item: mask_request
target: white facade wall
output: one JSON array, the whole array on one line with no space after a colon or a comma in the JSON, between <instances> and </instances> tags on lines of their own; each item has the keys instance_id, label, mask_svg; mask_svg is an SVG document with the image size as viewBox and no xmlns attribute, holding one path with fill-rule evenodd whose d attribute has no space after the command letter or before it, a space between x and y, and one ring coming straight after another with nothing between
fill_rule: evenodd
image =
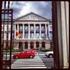
<instances>
[{"instance_id":1,"label":"white facade wall","mask_svg":"<svg viewBox=\"0 0 70 70\"><path fill-rule=\"evenodd\" d=\"M41 34L41 29L42 29L41 24L47 25L47 22L44 22L42 23L42 22L28 22L28 23L25 22L19 22L17 23L16 21L14 25L15 25L15 28L16 28L16 24L19 27L19 24L21 23L23 25L23 29L25 26L24 26L25 24L28 24L28 32L29 34L28 34L28 38L27 39L31 39L30 37L30 24L33 24L34 25L34 34L32 39L37 39L37 38L39 39L42 40L41 36L44 34ZM40 27L40 34L38 33L37 34L35 32L37 27L35 26L36 24L39 24L39 27ZM51 25L48 24L48 32L53 31L51 30ZM48 36L47 36L47 26L45 26L46 39L48 40L48 38L47 38ZM24 30L23 30L23 36L22 39L24 39ZM52 37L51 34L48 33L49 36ZM15 32L20 30L16 30L16 29L14 29ZM15 36L15 39L18 39L18 38L16 38L16 36ZM15 31L16 30L16 31ZM16 35L16 34L15 34ZM39 37L39 38L38 37Z\"/></svg>"},{"instance_id":2,"label":"white facade wall","mask_svg":"<svg viewBox=\"0 0 70 70\"><path fill-rule=\"evenodd\" d=\"M18 44L16 42L15 45L16 46L15 49L19 48L19 42L20 42L20 40L26 41L27 40L27 41L33 41L34 42L34 47L36 47L36 41L39 41L42 40L42 41L45 40L46 41L48 40L48 36L47 36L47 30L49 30L47 29L47 24L49 26L50 23L49 21L45 21L45 19L44 18L42 18L40 16L37 16L38 15L32 14L25 17L22 17L21 19L18 19L18 21L16 21L13 23L13 31L14 31L14 40L19 41ZM19 30L19 24L22 24L22 37L20 39L19 36L21 35L19 34L19 36L18 37L16 36L16 32L19 32L20 30ZM28 38L25 38L25 36L24 35L26 34L24 33L25 29L24 28L26 27L23 25L28 24ZM46 37L45 38L42 38L43 35L45 35L41 33L42 27L41 25L44 24L44 27L45 27L45 34L46 34ZM8 32L8 40L10 40L11 37L10 36L11 35L10 29L11 29L11 25L8 25L9 32ZM38 24L40 28L39 28L40 29L38 34L36 33L36 24ZM31 29L33 29L34 30L34 33L32 34L32 38L30 37L30 27L31 27ZM4 30L5 32L7 32L7 25L5 23ZM6 38L7 38L7 33L4 33L4 40L7 40ZM23 21L23 22L18 22L22 20L32 20L32 21L29 21L29 22L28 21L25 21L25 22ZM28 49L30 49L30 42L28 42ZM48 45L48 48L50 47L49 44L44 45L47 46ZM33 24L33 27L30 26L30 24ZM40 43L40 47L42 47L41 43ZM41 22L36 22L41 20ZM26 48L24 47L25 45L23 45L23 48ZM16 25L17 25L17 29L16 29ZM34 22L33 20L35 20ZM35 42L34 41L35 40ZM33 22L32 21L33 21ZM46 48L47 48L47 47Z\"/></svg>"}]
</instances>

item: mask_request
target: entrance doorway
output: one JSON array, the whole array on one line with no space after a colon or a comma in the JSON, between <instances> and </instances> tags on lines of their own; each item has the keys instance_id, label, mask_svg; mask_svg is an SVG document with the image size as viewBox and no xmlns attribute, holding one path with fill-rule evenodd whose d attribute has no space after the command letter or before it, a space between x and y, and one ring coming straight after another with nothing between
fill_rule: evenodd
<instances>
[{"instance_id":1,"label":"entrance doorway","mask_svg":"<svg viewBox=\"0 0 70 70\"><path fill-rule=\"evenodd\" d=\"M45 42L42 42L42 48L46 49L45 48Z\"/></svg>"},{"instance_id":2,"label":"entrance doorway","mask_svg":"<svg viewBox=\"0 0 70 70\"><path fill-rule=\"evenodd\" d=\"M36 47L38 50L39 46L39 42L36 42Z\"/></svg>"},{"instance_id":3,"label":"entrance doorway","mask_svg":"<svg viewBox=\"0 0 70 70\"><path fill-rule=\"evenodd\" d=\"M28 42L25 42L25 49L28 49Z\"/></svg>"},{"instance_id":4,"label":"entrance doorway","mask_svg":"<svg viewBox=\"0 0 70 70\"><path fill-rule=\"evenodd\" d=\"M30 42L30 47L32 50L34 46L34 42Z\"/></svg>"},{"instance_id":5,"label":"entrance doorway","mask_svg":"<svg viewBox=\"0 0 70 70\"><path fill-rule=\"evenodd\" d=\"M23 49L23 43L21 42L19 42L19 50L22 51Z\"/></svg>"}]
</instances>

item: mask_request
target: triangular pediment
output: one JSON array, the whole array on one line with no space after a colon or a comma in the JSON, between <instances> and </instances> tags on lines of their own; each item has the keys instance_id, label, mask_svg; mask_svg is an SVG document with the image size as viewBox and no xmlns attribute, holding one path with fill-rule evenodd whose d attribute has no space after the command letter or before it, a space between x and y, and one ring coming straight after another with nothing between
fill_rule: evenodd
<instances>
[{"instance_id":1,"label":"triangular pediment","mask_svg":"<svg viewBox=\"0 0 70 70\"><path fill-rule=\"evenodd\" d=\"M47 19L39 15L32 12L30 13L25 15L16 19L17 20L40 20L43 21L41 20L45 21L47 20Z\"/></svg>"}]
</instances>

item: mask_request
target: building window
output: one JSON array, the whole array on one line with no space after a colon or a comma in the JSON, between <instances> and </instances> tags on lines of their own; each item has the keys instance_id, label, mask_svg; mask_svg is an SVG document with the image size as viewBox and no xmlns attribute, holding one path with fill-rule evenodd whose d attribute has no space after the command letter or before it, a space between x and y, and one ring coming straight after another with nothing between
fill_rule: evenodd
<instances>
[{"instance_id":1,"label":"building window","mask_svg":"<svg viewBox=\"0 0 70 70\"><path fill-rule=\"evenodd\" d=\"M45 34L45 24L41 24L41 32L44 32Z\"/></svg>"},{"instance_id":2,"label":"building window","mask_svg":"<svg viewBox=\"0 0 70 70\"><path fill-rule=\"evenodd\" d=\"M40 32L40 28L39 24L36 24L36 28L35 26L36 30L36 33L39 33Z\"/></svg>"},{"instance_id":3,"label":"building window","mask_svg":"<svg viewBox=\"0 0 70 70\"><path fill-rule=\"evenodd\" d=\"M28 38L28 33L24 33L24 38Z\"/></svg>"},{"instance_id":4,"label":"building window","mask_svg":"<svg viewBox=\"0 0 70 70\"><path fill-rule=\"evenodd\" d=\"M19 38L23 38L23 25L21 24L19 24Z\"/></svg>"},{"instance_id":5,"label":"building window","mask_svg":"<svg viewBox=\"0 0 70 70\"><path fill-rule=\"evenodd\" d=\"M34 32L34 25L32 24L30 24L30 32Z\"/></svg>"},{"instance_id":6,"label":"building window","mask_svg":"<svg viewBox=\"0 0 70 70\"><path fill-rule=\"evenodd\" d=\"M49 31L49 39L52 40L52 31Z\"/></svg>"},{"instance_id":7,"label":"building window","mask_svg":"<svg viewBox=\"0 0 70 70\"><path fill-rule=\"evenodd\" d=\"M28 38L28 24L24 24L24 38Z\"/></svg>"},{"instance_id":8,"label":"building window","mask_svg":"<svg viewBox=\"0 0 70 70\"><path fill-rule=\"evenodd\" d=\"M41 38L45 39L46 38L46 34L45 33L41 33Z\"/></svg>"},{"instance_id":9,"label":"building window","mask_svg":"<svg viewBox=\"0 0 70 70\"><path fill-rule=\"evenodd\" d=\"M34 38L34 33L30 33L30 38Z\"/></svg>"},{"instance_id":10,"label":"building window","mask_svg":"<svg viewBox=\"0 0 70 70\"><path fill-rule=\"evenodd\" d=\"M19 31L23 31L23 24L19 24Z\"/></svg>"},{"instance_id":11,"label":"building window","mask_svg":"<svg viewBox=\"0 0 70 70\"><path fill-rule=\"evenodd\" d=\"M20 33L19 38L23 38L23 32L18 32Z\"/></svg>"},{"instance_id":12,"label":"building window","mask_svg":"<svg viewBox=\"0 0 70 70\"><path fill-rule=\"evenodd\" d=\"M36 38L39 38L40 34L38 33L36 33Z\"/></svg>"},{"instance_id":13,"label":"building window","mask_svg":"<svg viewBox=\"0 0 70 70\"><path fill-rule=\"evenodd\" d=\"M24 24L24 31L27 32L28 32L28 24Z\"/></svg>"}]
</instances>

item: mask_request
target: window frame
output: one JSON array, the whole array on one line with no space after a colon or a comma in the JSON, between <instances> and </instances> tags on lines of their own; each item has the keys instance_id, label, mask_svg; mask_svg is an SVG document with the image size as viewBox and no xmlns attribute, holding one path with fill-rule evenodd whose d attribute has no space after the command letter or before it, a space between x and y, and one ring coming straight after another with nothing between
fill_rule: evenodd
<instances>
[{"instance_id":1,"label":"window frame","mask_svg":"<svg viewBox=\"0 0 70 70\"><path fill-rule=\"evenodd\" d=\"M59 61L59 50L58 49L59 49L59 45L58 45L58 27L57 27L57 1L52 1L52 12L53 14L52 14L53 44L55 47L53 47L53 51L54 51L54 68L60 68L60 61ZM0 58L1 60L0 60L0 67L2 69L3 64L2 64L2 49L0 48ZM3 47L1 46L1 24L2 24L2 21L0 25L0 46ZM2 8L2 1L0 1L0 8ZM0 20L1 20L1 14L0 14ZM1 9L0 9L0 13L1 13ZM56 13L55 12L56 12ZM56 48L55 48L56 47Z\"/></svg>"}]
</instances>

